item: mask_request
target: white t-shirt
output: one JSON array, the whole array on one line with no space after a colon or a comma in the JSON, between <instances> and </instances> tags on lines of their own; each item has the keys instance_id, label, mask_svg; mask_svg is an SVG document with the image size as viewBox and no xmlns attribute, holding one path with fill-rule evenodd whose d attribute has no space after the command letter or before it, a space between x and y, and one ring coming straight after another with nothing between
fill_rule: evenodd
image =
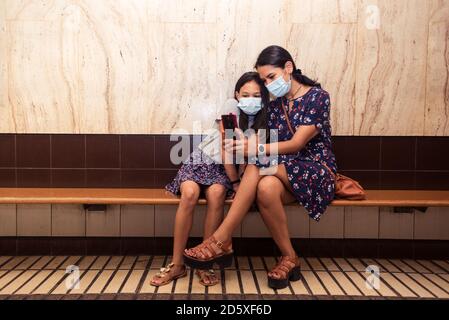
<instances>
[{"instance_id":1,"label":"white t-shirt","mask_svg":"<svg viewBox=\"0 0 449 320\"><path fill-rule=\"evenodd\" d=\"M208 134L204 140L197 146L201 151L208 156L216 163L222 163L221 148L221 135L218 121L215 121L213 127ZM237 101L232 99L227 101L219 111L216 118L218 119L222 115L229 114L231 113L236 115L238 120L240 110L237 106Z\"/></svg>"}]
</instances>

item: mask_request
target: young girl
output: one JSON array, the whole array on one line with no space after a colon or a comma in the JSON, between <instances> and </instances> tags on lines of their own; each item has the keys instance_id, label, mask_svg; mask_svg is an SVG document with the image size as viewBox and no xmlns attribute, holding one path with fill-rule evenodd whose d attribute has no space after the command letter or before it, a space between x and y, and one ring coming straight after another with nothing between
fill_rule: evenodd
<instances>
[{"instance_id":1,"label":"young girl","mask_svg":"<svg viewBox=\"0 0 449 320\"><path fill-rule=\"evenodd\" d=\"M237 170L236 166L229 164L222 164L212 160L213 156L206 152L207 148L199 146L183 164L173 181L166 186L166 190L181 197L180 203L176 213L174 229L173 261L159 271L150 282L154 286L161 286L166 285L177 279L188 275L183 260L183 255L192 225L194 210L200 196L204 194L207 201L206 217L204 223L204 239L208 239L215 231L222 221L224 213L224 203L227 195L232 197L238 189L244 169L243 165ZM266 129L266 111L264 107L269 101L269 94L259 76L256 72L247 72L237 82L235 88L235 98L239 101L238 108L234 112L238 117L239 127L244 131L251 127L256 132L260 129ZM211 286L219 283L219 278L211 268L207 268L211 270L197 270L197 274L202 285ZM221 125L222 138L224 133ZM212 138L205 140L210 143ZM220 148L222 144L218 141Z\"/></svg>"}]
</instances>

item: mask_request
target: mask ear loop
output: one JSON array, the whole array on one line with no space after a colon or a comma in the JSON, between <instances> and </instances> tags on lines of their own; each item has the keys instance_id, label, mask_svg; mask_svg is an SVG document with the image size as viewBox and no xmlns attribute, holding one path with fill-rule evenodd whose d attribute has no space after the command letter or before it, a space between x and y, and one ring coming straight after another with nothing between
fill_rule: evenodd
<instances>
[{"instance_id":1,"label":"mask ear loop","mask_svg":"<svg viewBox=\"0 0 449 320\"><path fill-rule=\"evenodd\" d=\"M293 77L294 70L293 69L292 73L289 74L290 78L290 81L292 81L292 77ZM285 69L287 68L286 64L289 62L288 60L284 66L284 70Z\"/></svg>"}]
</instances>

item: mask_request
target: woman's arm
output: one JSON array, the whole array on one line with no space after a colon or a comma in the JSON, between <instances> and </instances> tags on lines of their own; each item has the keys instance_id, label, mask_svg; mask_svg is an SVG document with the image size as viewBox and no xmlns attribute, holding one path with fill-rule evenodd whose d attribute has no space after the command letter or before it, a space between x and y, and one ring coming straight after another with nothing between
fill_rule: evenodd
<instances>
[{"instance_id":1,"label":"woman's arm","mask_svg":"<svg viewBox=\"0 0 449 320\"><path fill-rule=\"evenodd\" d=\"M308 103L305 107L303 122L297 129L292 139L285 141L266 145L265 150L267 154L277 150L277 154L295 154L302 150L315 136L319 134L325 124L329 123L330 107L330 100L329 93L323 90L319 90L312 101Z\"/></svg>"},{"instance_id":2,"label":"woman's arm","mask_svg":"<svg viewBox=\"0 0 449 320\"><path fill-rule=\"evenodd\" d=\"M315 136L319 134L324 125L329 122L330 108L330 99L329 95L326 91L322 90L314 97L316 98L306 106L303 123L298 128L291 140L268 144L261 143L265 145L264 153L268 155L275 153L278 154L296 154L306 146ZM260 151L258 147L255 151L253 146L248 147L248 143L245 141L237 141L234 149L239 152L242 152L246 155Z\"/></svg>"},{"instance_id":3,"label":"woman's arm","mask_svg":"<svg viewBox=\"0 0 449 320\"><path fill-rule=\"evenodd\" d=\"M274 143L270 143L265 145L266 154L270 155L270 152L277 149L277 154L295 154L302 150L308 143L311 140L317 135L319 134L319 130L317 129L315 125L309 125L305 126L300 126L291 140Z\"/></svg>"},{"instance_id":4,"label":"woman's arm","mask_svg":"<svg viewBox=\"0 0 449 320\"><path fill-rule=\"evenodd\" d=\"M315 125L309 125L305 126L300 126L291 140L266 144L261 143L265 146L265 152L268 156L273 152L277 152L277 154L296 154L306 146L308 142L314 138L319 132ZM238 152L243 152L246 157L257 155L258 151L259 139L258 135L253 135L250 142L248 139L230 140L225 140L225 149L229 152L235 151Z\"/></svg>"}]
</instances>

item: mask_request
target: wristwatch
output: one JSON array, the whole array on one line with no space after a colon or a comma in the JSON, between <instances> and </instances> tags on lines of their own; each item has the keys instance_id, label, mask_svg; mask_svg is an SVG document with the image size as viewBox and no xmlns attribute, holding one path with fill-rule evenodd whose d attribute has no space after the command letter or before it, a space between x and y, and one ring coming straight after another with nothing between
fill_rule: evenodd
<instances>
[{"instance_id":1,"label":"wristwatch","mask_svg":"<svg viewBox=\"0 0 449 320\"><path fill-rule=\"evenodd\" d=\"M263 144L258 144L258 148L257 148L259 156L260 155L265 155L266 151L265 149L265 145Z\"/></svg>"}]
</instances>

